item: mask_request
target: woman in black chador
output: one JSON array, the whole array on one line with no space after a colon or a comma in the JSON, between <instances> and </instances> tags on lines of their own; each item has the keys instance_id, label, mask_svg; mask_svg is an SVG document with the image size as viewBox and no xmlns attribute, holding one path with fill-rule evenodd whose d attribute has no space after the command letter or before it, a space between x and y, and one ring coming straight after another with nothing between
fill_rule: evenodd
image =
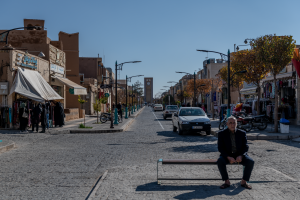
<instances>
[{"instance_id":1,"label":"woman in black chador","mask_svg":"<svg viewBox=\"0 0 300 200\"><path fill-rule=\"evenodd\" d=\"M42 131L39 133L45 133L46 124L47 122L47 118L46 113L47 115L46 108L46 107L43 103L42 107L41 116L41 121Z\"/></svg>"},{"instance_id":2,"label":"woman in black chador","mask_svg":"<svg viewBox=\"0 0 300 200\"><path fill-rule=\"evenodd\" d=\"M42 111L42 107L40 102L39 104L34 107L32 111L32 117L31 115L32 121L32 132L34 132L34 128L36 127L36 129L37 133L39 128L40 116Z\"/></svg>"},{"instance_id":3,"label":"woman in black chador","mask_svg":"<svg viewBox=\"0 0 300 200\"><path fill-rule=\"evenodd\" d=\"M55 107L54 110L54 115L55 127L57 126L62 127L64 124L64 110L60 102L57 102Z\"/></svg>"},{"instance_id":4,"label":"woman in black chador","mask_svg":"<svg viewBox=\"0 0 300 200\"><path fill-rule=\"evenodd\" d=\"M27 131L26 129L28 124L28 110L25 105L25 103L21 103L19 111L20 128L20 131L24 133L28 132Z\"/></svg>"}]
</instances>

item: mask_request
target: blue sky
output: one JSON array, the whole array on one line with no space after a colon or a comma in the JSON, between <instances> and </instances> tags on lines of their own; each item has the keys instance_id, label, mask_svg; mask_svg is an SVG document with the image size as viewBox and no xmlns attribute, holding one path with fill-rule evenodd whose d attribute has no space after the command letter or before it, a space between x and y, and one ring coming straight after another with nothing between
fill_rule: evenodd
<instances>
[{"instance_id":1,"label":"blue sky","mask_svg":"<svg viewBox=\"0 0 300 200\"><path fill-rule=\"evenodd\" d=\"M1 1L1 14L0 29L9 29L23 26L23 18L32 19L44 19L49 37L53 40L57 40L59 31L70 33L79 32L80 40L80 56L86 57L105 56L105 66L114 68L114 61L123 62L141 59L142 63L124 65L120 75L120 79L124 79L126 75L131 76L140 74L154 78L154 94L161 91L164 86L170 86L167 81L178 81L182 75L174 71L183 71L191 73L202 68L205 57L214 58L219 58L218 54L196 52L196 49L206 49L226 53L229 49L234 52L234 44L241 45L245 38L255 38L266 34L293 35L295 40L300 44L300 0L294 0L262 0L243 1L239 0L184 0L119 0L93 1L89 0L81 1L70 0L32 1L14 0L14 1ZM138 80L143 82L143 78L136 78L132 81Z\"/></svg>"}]
</instances>

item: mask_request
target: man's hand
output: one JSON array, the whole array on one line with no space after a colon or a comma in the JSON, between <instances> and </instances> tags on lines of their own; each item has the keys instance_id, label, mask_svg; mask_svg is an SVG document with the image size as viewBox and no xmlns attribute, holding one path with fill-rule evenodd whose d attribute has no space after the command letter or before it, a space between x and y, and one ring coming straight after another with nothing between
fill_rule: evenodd
<instances>
[{"instance_id":1,"label":"man's hand","mask_svg":"<svg viewBox=\"0 0 300 200\"><path fill-rule=\"evenodd\" d=\"M242 156L239 156L235 159L237 160L235 161L239 163L242 162L242 158L244 158Z\"/></svg>"},{"instance_id":2,"label":"man's hand","mask_svg":"<svg viewBox=\"0 0 300 200\"><path fill-rule=\"evenodd\" d=\"M233 157L229 157L228 155L227 159L229 160L230 164L232 164L236 162L236 161Z\"/></svg>"}]
</instances>

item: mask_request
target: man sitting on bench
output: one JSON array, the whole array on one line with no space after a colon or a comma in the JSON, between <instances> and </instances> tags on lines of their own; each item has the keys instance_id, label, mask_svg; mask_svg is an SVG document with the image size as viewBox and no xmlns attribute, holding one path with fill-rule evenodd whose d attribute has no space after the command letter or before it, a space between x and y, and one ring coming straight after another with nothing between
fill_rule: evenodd
<instances>
[{"instance_id":1,"label":"man sitting on bench","mask_svg":"<svg viewBox=\"0 0 300 200\"><path fill-rule=\"evenodd\" d=\"M223 180L225 183L219 187L223 189L230 187L230 183L226 167L227 164L238 163L242 164L245 167L243 177L241 181L241 186L247 189L252 189L251 185L248 185L246 181L249 181L254 164L254 162L252 158L248 156L247 152L249 148L247 143L246 132L241 130L237 129L237 119L231 115L227 120L227 127L229 128L223 130L218 133L218 149L221 154L217 162L218 167Z\"/></svg>"}]
</instances>

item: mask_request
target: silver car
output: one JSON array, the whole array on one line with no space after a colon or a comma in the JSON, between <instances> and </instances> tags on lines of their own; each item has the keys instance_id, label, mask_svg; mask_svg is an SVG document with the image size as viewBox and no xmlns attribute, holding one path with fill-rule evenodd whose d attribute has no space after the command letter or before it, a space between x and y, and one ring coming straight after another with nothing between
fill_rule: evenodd
<instances>
[{"instance_id":1,"label":"silver car","mask_svg":"<svg viewBox=\"0 0 300 200\"><path fill-rule=\"evenodd\" d=\"M153 109L155 111L163 111L163 105L161 104L154 104Z\"/></svg>"},{"instance_id":2,"label":"silver car","mask_svg":"<svg viewBox=\"0 0 300 200\"><path fill-rule=\"evenodd\" d=\"M177 105L167 105L164 111L163 112L163 118L166 119L168 117L172 117L172 114L178 111L178 109Z\"/></svg>"},{"instance_id":3,"label":"silver car","mask_svg":"<svg viewBox=\"0 0 300 200\"><path fill-rule=\"evenodd\" d=\"M181 135L185 132L198 132L205 131L207 135L211 135L211 122L204 111L200 108L198 107L181 107L179 110L172 115L173 131L174 132L178 131L179 135Z\"/></svg>"}]
</instances>

